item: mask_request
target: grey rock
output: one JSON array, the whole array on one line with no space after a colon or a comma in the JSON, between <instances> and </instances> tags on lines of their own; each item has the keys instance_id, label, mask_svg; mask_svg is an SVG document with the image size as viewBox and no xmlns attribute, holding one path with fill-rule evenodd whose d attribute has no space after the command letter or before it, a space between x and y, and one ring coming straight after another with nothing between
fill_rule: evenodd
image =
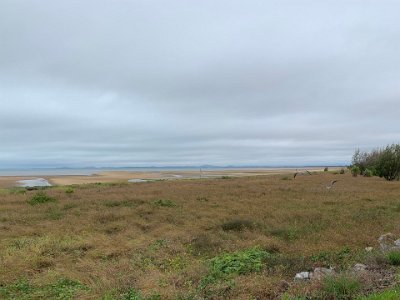
<instances>
[{"instance_id":1,"label":"grey rock","mask_svg":"<svg viewBox=\"0 0 400 300\"><path fill-rule=\"evenodd\" d=\"M394 247L396 239L394 235L391 233L387 233L385 234L380 236L378 240L379 244L380 244L381 250L385 252L390 250Z\"/></svg>"},{"instance_id":2,"label":"grey rock","mask_svg":"<svg viewBox=\"0 0 400 300\"><path fill-rule=\"evenodd\" d=\"M372 247L366 247L365 250L367 252L372 252L374 248Z\"/></svg>"},{"instance_id":3,"label":"grey rock","mask_svg":"<svg viewBox=\"0 0 400 300\"><path fill-rule=\"evenodd\" d=\"M311 278L311 273L309 272L301 272L296 274L294 280L297 281L310 280Z\"/></svg>"},{"instance_id":4,"label":"grey rock","mask_svg":"<svg viewBox=\"0 0 400 300\"><path fill-rule=\"evenodd\" d=\"M398 240L394 241L394 244L395 246L400 248L400 239L396 239Z\"/></svg>"}]
</instances>

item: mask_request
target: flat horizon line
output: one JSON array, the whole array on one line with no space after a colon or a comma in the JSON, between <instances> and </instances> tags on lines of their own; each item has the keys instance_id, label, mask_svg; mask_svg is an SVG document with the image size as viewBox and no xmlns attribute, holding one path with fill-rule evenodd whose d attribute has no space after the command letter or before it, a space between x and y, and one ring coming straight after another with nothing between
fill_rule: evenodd
<instances>
[{"instance_id":1,"label":"flat horizon line","mask_svg":"<svg viewBox=\"0 0 400 300\"><path fill-rule=\"evenodd\" d=\"M222 165L224 166L218 165L177 165L165 166L167 165L159 166L123 166L119 167L113 166L95 166L71 167L67 166L41 167L35 167L31 166L23 167L11 167L1 168L0 166L0 171L7 171L30 170L58 170L81 169L113 169L117 170L132 169L191 169L189 168L196 169L202 168L205 169L219 169L230 168L228 169L237 168L256 168L254 169L263 168L308 168L331 167L343 167L349 164L316 164L314 165Z\"/></svg>"}]
</instances>

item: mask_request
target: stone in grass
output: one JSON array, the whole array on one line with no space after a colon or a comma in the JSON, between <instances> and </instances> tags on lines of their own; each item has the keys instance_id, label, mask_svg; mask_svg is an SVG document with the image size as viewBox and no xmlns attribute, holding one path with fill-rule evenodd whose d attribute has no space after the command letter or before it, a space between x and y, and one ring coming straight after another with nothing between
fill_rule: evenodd
<instances>
[{"instance_id":1,"label":"stone in grass","mask_svg":"<svg viewBox=\"0 0 400 300\"><path fill-rule=\"evenodd\" d=\"M367 252L372 252L374 248L372 247L366 247L365 250Z\"/></svg>"},{"instance_id":2,"label":"stone in grass","mask_svg":"<svg viewBox=\"0 0 400 300\"><path fill-rule=\"evenodd\" d=\"M319 268L315 268L313 272L303 272L297 273L294 279L295 281L314 280L320 280L327 276L331 276L335 274L335 273L334 269L330 268L329 269L327 268L317 267Z\"/></svg>"},{"instance_id":3,"label":"stone in grass","mask_svg":"<svg viewBox=\"0 0 400 300\"><path fill-rule=\"evenodd\" d=\"M294 279L295 281L299 281L310 280L311 278L311 272L301 272L296 274Z\"/></svg>"},{"instance_id":4,"label":"stone in grass","mask_svg":"<svg viewBox=\"0 0 400 300\"><path fill-rule=\"evenodd\" d=\"M391 251L394 250L400 250L400 239L396 240L396 238L394 234L390 233L386 233L386 234L381 235L378 240L379 243L382 251L385 252Z\"/></svg>"}]
</instances>

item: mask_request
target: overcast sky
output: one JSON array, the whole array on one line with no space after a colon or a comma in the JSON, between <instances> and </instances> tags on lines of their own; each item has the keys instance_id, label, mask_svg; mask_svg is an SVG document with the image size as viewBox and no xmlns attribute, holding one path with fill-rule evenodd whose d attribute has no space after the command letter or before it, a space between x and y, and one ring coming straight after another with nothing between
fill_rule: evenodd
<instances>
[{"instance_id":1,"label":"overcast sky","mask_svg":"<svg viewBox=\"0 0 400 300\"><path fill-rule=\"evenodd\" d=\"M312 1L288 0L140 0L56 0L0 0L0 168L35 166L148 166L175 165L324 165L349 163L355 148L368 149L400 141L400 2L386 0L316 0Z\"/></svg>"}]
</instances>

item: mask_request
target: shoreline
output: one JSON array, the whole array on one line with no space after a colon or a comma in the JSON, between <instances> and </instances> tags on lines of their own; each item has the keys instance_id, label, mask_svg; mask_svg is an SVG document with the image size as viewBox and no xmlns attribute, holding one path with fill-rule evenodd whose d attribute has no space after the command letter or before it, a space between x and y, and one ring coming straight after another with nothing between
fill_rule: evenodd
<instances>
[{"instance_id":1,"label":"shoreline","mask_svg":"<svg viewBox=\"0 0 400 300\"><path fill-rule=\"evenodd\" d=\"M27 176L21 175L6 176L0 175L0 188L4 188L17 187L20 180L31 180L39 178L46 179L52 186L63 186L75 184L86 184L99 182L103 183L112 182L117 182L142 179L146 180L173 180L209 178L216 178L225 176L232 177L243 177L269 175L278 175L293 174L297 171L301 172L307 170L314 172L322 172L324 167L312 167L308 168L247 168L225 169L198 169L186 170L138 171L103 171L87 175L71 175L67 174L41 175L31 175ZM338 170L342 167L331 167L330 171Z\"/></svg>"}]
</instances>

